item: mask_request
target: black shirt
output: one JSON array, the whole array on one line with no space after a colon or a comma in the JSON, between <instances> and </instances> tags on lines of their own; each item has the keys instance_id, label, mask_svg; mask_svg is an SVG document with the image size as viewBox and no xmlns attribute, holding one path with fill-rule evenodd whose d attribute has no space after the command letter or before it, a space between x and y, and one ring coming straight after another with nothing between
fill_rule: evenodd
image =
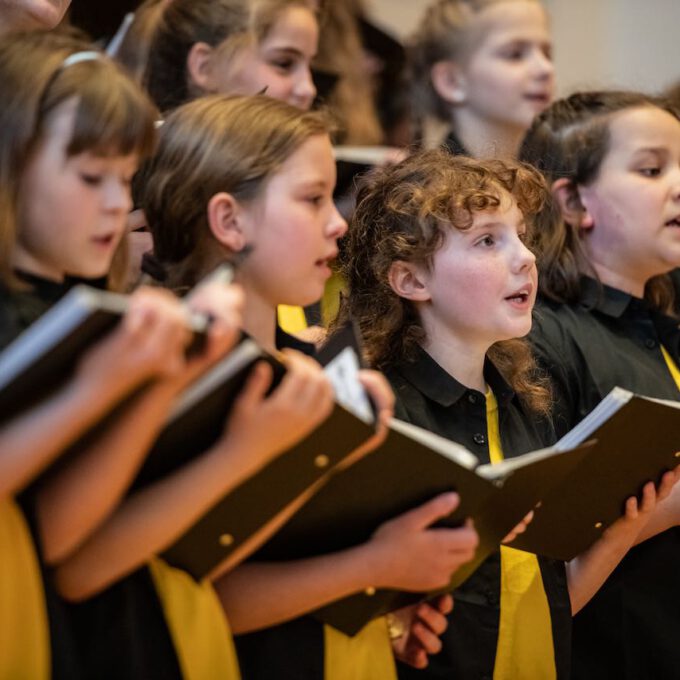
<instances>
[{"instance_id":1,"label":"black shirt","mask_svg":"<svg viewBox=\"0 0 680 680\"><path fill-rule=\"evenodd\" d=\"M586 415L617 385L647 396L677 400L680 396L660 349L662 344L676 362L680 362L680 332L677 321L652 310L646 302L615 289L599 285L591 279L583 279L581 300L574 304L563 305L542 301L535 310L531 337L541 363L551 374L554 384L557 434L561 435L573 427ZM604 680L642 680L680 677L680 531L675 527L631 550L594 598L574 619L572 677Z\"/></svg>"},{"instance_id":2,"label":"black shirt","mask_svg":"<svg viewBox=\"0 0 680 680\"><path fill-rule=\"evenodd\" d=\"M50 628L50 639L52 658L52 675L54 679L100 678L181 679L181 673L160 604L148 570L144 568L125 578L103 593L80 605L66 605L57 594L41 554L34 509L35 501L34 488L29 488L19 499L31 527L41 563ZM68 279L63 283L57 283L19 272L19 278L28 288L15 291L0 288L0 348L4 347L57 303L80 280ZM102 280L85 282L99 286Z\"/></svg>"},{"instance_id":3,"label":"black shirt","mask_svg":"<svg viewBox=\"0 0 680 680\"><path fill-rule=\"evenodd\" d=\"M315 678L322 679L324 675L324 633L322 624L307 615L273 627L234 637L243 680L300 680L304 678ZM313 357L316 352L313 344L304 342L278 328L276 334L277 349L291 348Z\"/></svg>"},{"instance_id":4,"label":"black shirt","mask_svg":"<svg viewBox=\"0 0 680 680\"><path fill-rule=\"evenodd\" d=\"M485 395L458 382L421 348L414 362L403 362L385 373L396 395L395 414L397 418L410 422L461 444L477 456L482 463L490 463L489 454ZM500 619L500 553L496 552L454 593L455 607L449 618L449 627L442 637L443 650L432 658L426 671L418 671L404 665L399 666L400 679L492 679ZM499 426L504 456L510 458L554 443L552 427L546 420L529 416L516 395L488 360L485 366L485 378L497 399L499 411ZM539 557L542 578L550 609L557 675L558 680L568 679L571 615L564 564Z\"/></svg>"}]
</instances>

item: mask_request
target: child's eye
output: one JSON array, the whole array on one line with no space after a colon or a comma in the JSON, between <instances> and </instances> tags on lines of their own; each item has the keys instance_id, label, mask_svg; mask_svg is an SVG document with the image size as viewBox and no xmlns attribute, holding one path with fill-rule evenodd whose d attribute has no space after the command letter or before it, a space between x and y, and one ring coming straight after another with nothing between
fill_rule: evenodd
<instances>
[{"instance_id":1,"label":"child's eye","mask_svg":"<svg viewBox=\"0 0 680 680\"><path fill-rule=\"evenodd\" d=\"M295 64L294 60L288 59L280 59L274 60L271 63L275 68L281 71L286 73L292 70Z\"/></svg>"},{"instance_id":2,"label":"child's eye","mask_svg":"<svg viewBox=\"0 0 680 680\"><path fill-rule=\"evenodd\" d=\"M324 197L322 195L318 195L316 196L311 196L307 198L308 202L315 206L319 206L322 202Z\"/></svg>"},{"instance_id":3,"label":"child's eye","mask_svg":"<svg viewBox=\"0 0 680 680\"><path fill-rule=\"evenodd\" d=\"M485 247L491 247L496 243L495 238L491 235L486 235L479 239L475 244Z\"/></svg>"},{"instance_id":4,"label":"child's eye","mask_svg":"<svg viewBox=\"0 0 680 680\"><path fill-rule=\"evenodd\" d=\"M514 61L519 61L525 57L526 50L523 45L512 45L507 47L501 51L501 57L507 60Z\"/></svg>"},{"instance_id":5,"label":"child's eye","mask_svg":"<svg viewBox=\"0 0 680 680\"><path fill-rule=\"evenodd\" d=\"M81 180L86 184L90 186L99 186L103 179L101 175L91 173L87 173L81 172L80 175Z\"/></svg>"},{"instance_id":6,"label":"child's eye","mask_svg":"<svg viewBox=\"0 0 680 680\"><path fill-rule=\"evenodd\" d=\"M661 168L657 167L647 167L645 168L640 168L638 171L640 174L646 177L658 177L661 173Z\"/></svg>"}]
</instances>

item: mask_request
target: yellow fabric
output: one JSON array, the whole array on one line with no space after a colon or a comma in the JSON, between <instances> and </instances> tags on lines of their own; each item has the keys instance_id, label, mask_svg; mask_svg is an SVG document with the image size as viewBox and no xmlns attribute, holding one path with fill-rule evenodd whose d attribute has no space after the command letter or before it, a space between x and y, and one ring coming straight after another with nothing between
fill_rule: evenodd
<instances>
[{"instance_id":1,"label":"yellow fabric","mask_svg":"<svg viewBox=\"0 0 680 680\"><path fill-rule=\"evenodd\" d=\"M494 675L494 680L555 680L556 674L550 612L536 555L501 545L501 580L500 621ZM487 423L490 459L493 464L501 462L503 458L499 428L498 407L494 394L489 390L486 396Z\"/></svg>"},{"instance_id":2,"label":"yellow fabric","mask_svg":"<svg viewBox=\"0 0 680 680\"><path fill-rule=\"evenodd\" d=\"M337 316L339 309L340 297L346 288L346 284L344 279L338 272L334 272L327 282L325 288L324 294L321 302L322 316L322 323L327 327Z\"/></svg>"},{"instance_id":3,"label":"yellow fabric","mask_svg":"<svg viewBox=\"0 0 680 680\"><path fill-rule=\"evenodd\" d=\"M278 305L278 324L285 332L293 335L308 327L303 307L283 305Z\"/></svg>"},{"instance_id":4,"label":"yellow fabric","mask_svg":"<svg viewBox=\"0 0 680 680\"><path fill-rule=\"evenodd\" d=\"M665 360L668 366L670 372L675 381L678 388L680 391L680 369L675 363L670 355L662 345L661 349Z\"/></svg>"},{"instance_id":5,"label":"yellow fabric","mask_svg":"<svg viewBox=\"0 0 680 680\"><path fill-rule=\"evenodd\" d=\"M395 664L385 618L381 617L370 622L354 636L350 637L329 626L324 626L324 680L396 680L397 676Z\"/></svg>"},{"instance_id":6,"label":"yellow fabric","mask_svg":"<svg viewBox=\"0 0 680 680\"><path fill-rule=\"evenodd\" d=\"M16 503L10 499L0 499L0 678L16 680L44 680L50 677L50 646L49 629L41 574L33 542L25 518Z\"/></svg>"},{"instance_id":7,"label":"yellow fabric","mask_svg":"<svg viewBox=\"0 0 680 680\"><path fill-rule=\"evenodd\" d=\"M197 583L184 571L171 567L158 558L149 563L151 572L185 680L210 680L217 678L224 680L240 680L240 674L233 641L226 617L211 583L207 580Z\"/></svg>"}]
</instances>

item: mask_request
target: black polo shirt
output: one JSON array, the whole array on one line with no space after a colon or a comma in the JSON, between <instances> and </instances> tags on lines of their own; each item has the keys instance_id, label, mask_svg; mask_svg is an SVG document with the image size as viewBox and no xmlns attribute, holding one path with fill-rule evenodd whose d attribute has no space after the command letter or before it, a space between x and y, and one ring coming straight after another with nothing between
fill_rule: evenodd
<instances>
[{"instance_id":1,"label":"black polo shirt","mask_svg":"<svg viewBox=\"0 0 680 680\"><path fill-rule=\"evenodd\" d=\"M573 427L600 402L613 387L617 385L648 396L676 400L680 399L680 393L670 373L660 349L662 344L675 361L680 363L680 333L678 321L656 312L644 301L612 288L598 285L594 280L583 278L580 301L565 306L541 300L534 312L534 325L531 335L539 360L554 380L556 429L560 436ZM573 678L632 680L680 678L680 529L675 527L631 550L598 593L574 620Z\"/></svg>"},{"instance_id":2,"label":"black polo shirt","mask_svg":"<svg viewBox=\"0 0 680 680\"><path fill-rule=\"evenodd\" d=\"M323 625L308 615L276 626L234 637L243 680L300 680L304 678L313 678L321 680L324 676L324 634ZM291 348L313 357L316 352L313 344L306 343L278 328L276 334L277 349Z\"/></svg>"},{"instance_id":3,"label":"black polo shirt","mask_svg":"<svg viewBox=\"0 0 680 680\"><path fill-rule=\"evenodd\" d=\"M123 579L103 593L80 605L66 605L57 593L41 553L35 514L35 490L29 487L19 499L32 531L41 565L49 620L53 679L99 678L180 679L181 674L162 610L148 570L143 568ZM4 347L45 313L67 293L74 284L84 282L74 279L58 283L19 272L20 279L27 285L26 289L15 291L0 288L0 349ZM99 287L103 281L85 282Z\"/></svg>"},{"instance_id":4,"label":"black polo shirt","mask_svg":"<svg viewBox=\"0 0 680 680\"><path fill-rule=\"evenodd\" d=\"M464 445L484 463L490 462L489 453L485 395L475 390L464 387L442 368L421 348L414 362L403 362L385 373L396 395L395 416ZM412 680L429 678L477 680L491 679L493 674L500 619L500 552L495 552L454 594L455 606L449 617L449 627L442 637L443 650L432 658L426 671L418 671L404 665L399 665L399 678ZM554 442L552 427L546 420L528 415L516 395L491 363L487 360L484 371L486 380L497 399L499 411L499 428L504 456L508 458L547 446ZM564 564L539 557L542 578L550 609L558 680L568 679L571 615Z\"/></svg>"}]
</instances>

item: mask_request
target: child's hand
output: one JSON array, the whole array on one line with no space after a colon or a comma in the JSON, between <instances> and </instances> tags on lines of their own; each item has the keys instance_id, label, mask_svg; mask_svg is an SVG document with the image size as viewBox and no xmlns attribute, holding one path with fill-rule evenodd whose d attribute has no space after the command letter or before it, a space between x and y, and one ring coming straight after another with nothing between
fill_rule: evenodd
<instances>
[{"instance_id":1,"label":"child's hand","mask_svg":"<svg viewBox=\"0 0 680 680\"><path fill-rule=\"evenodd\" d=\"M235 342L238 336L238 331L243 325L242 321L244 302L244 296L243 289L238 284L227 284L214 281L208 281L198 285L184 298L184 302L192 312L204 315L210 318L212 327L219 327L223 332L232 334Z\"/></svg>"},{"instance_id":2,"label":"child's hand","mask_svg":"<svg viewBox=\"0 0 680 680\"><path fill-rule=\"evenodd\" d=\"M283 351L287 359L287 371L279 386L267 397L266 393L272 381L272 368L263 361L255 366L235 404L228 420L224 440L228 451L236 451L250 459L255 469L269 460L288 449L306 436L328 417L333 407L333 391L330 383L317 362L296 351L287 349Z\"/></svg>"},{"instance_id":3,"label":"child's hand","mask_svg":"<svg viewBox=\"0 0 680 680\"><path fill-rule=\"evenodd\" d=\"M513 528L500 543L506 544L511 543L519 535L525 532L528 526L533 519L534 515L534 511L530 511L520 522L520 523Z\"/></svg>"},{"instance_id":4,"label":"child's hand","mask_svg":"<svg viewBox=\"0 0 680 680\"><path fill-rule=\"evenodd\" d=\"M364 369L359 372L359 380L375 405L377 412L377 425L375 434L368 439L340 462L333 470L339 471L347 468L374 450L384 442L388 433L388 423L393 414L395 398L392 389L383 374L377 371Z\"/></svg>"},{"instance_id":5,"label":"child's hand","mask_svg":"<svg viewBox=\"0 0 680 680\"><path fill-rule=\"evenodd\" d=\"M469 526L455 529L439 528L429 528L434 522L447 516L459 506L459 496L454 493L445 493L438 496L426 503L380 526L369 542L372 553L376 578L375 586L379 587L421 592L446 587L450 581L450 577L460 566L473 558L478 542L477 532Z\"/></svg>"},{"instance_id":6,"label":"child's hand","mask_svg":"<svg viewBox=\"0 0 680 680\"><path fill-rule=\"evenodd\" d=\"M419 669L427 668L429 655L437 654L441 650L442 644L439 638L444 632L448 626L446 615L452 611L453 605L453 598L449 593L432 600L401 609L388 616L388 621L392 620L396 626L404 631L402 635L392 639L392 647L396 658L405 663Z\"/></svg>"},{"instance_id":7,"label":"child's hand","mask_svg":"<svg viewBox=\"0 0 680 680\"><path fill-rule=\"evenodd\" d=\"M80 378L91 379L100 388L112 392L125 392L154 377L167 377L177 375L184 366L184 351L192 336L188 328L186 312L174 295L161 289L141 288L131 295L129 308L121 323L106 337L86 353L79 363L77 371Z\"/></svg>"},{"instance_id":8,"label":"child's hand","mask_svg":"<svg viewBox=\"0 0 680 680\"><path fill-rule=\"evenodd\" d=\"M625 505L625 514L605 530L600 540L628 543L633 543L641 532L652 518L656 509L660 507L663 501L669 497L679 477L678 468L673 471L667 472L663 475L657 489L652 481L643 486L640 502L634 495L627 499Z\"/></svg>"}]
</instances>

